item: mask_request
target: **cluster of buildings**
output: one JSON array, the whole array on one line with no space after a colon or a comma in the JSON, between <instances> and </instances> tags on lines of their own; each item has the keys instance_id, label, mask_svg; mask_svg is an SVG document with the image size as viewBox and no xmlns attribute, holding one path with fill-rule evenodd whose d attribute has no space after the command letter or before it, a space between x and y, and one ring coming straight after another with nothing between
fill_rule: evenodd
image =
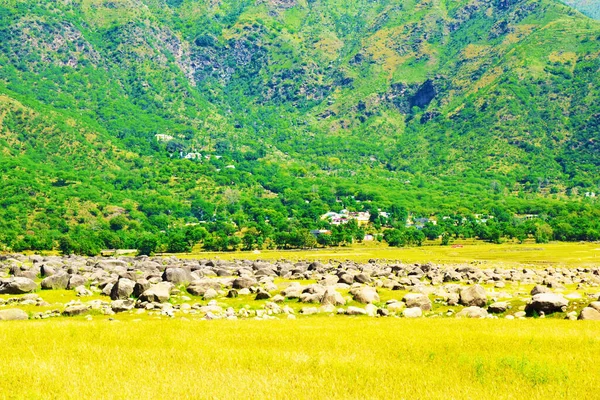
<instances>
[{"instance_id":1,"label":"cluster of buildings","mask_svg":"<svg viewBox=\"0 0 600 400\"><path fill-rule=\"evenodd\" d=\"M371 215L369 212L350 212L344 209L339 212L329 212L321 216L321 220L327 220L333 225L341 225L346 224L352 220L355 220L359 226L365 226L369 224Z\"/></svg>"}]
</instances>

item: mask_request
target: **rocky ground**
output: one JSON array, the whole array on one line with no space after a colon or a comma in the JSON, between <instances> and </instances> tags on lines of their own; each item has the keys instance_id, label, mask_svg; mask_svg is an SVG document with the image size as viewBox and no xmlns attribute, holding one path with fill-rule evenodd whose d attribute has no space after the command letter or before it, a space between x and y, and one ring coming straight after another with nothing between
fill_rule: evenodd
<instances>
[{"instance_id":1,"label":"rocky ground","mask_svg":"<svg viewBox=\"0 0 600 400\"><path fill-rule=\"evenodd\" d=\"M423 317L490 318L514 319L549 316L570 319L600 320L600 268L489 268L484 264L447 265L409 264L372 260L364 264L340 261L318 262L288 262L196 260L154 257L87 258L12 254L0 256L0 320L41 319L84 315L87 319L104 315L116 318L124 315L213 319L256 318L260 319L287 318L320 314L415 318Z\"/></svg>"}]
</instances>

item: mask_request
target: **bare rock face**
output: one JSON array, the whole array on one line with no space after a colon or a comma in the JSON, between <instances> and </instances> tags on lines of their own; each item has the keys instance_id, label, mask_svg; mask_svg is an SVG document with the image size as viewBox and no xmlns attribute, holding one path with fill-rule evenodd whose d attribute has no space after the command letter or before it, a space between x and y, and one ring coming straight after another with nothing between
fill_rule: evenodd
<instances>
[{"instance_id":1,"label":"bare rock face","mask_svg":"<svg viewBox=\"0 0 600 400\"><path fill-rule=\"evenodd\" d=\"M0 280L0 294L22 294L29 293L37 289L37 284L32 280L28 278L22 277L16 277L12 278Z\"/></svg>"},{"instance_id":2,"label":"bare rock face","mask_svg":"<svg viewBox=\"0 0 600 400\"><path fill-rule=\"evenodd\" d=\"M470 306L483 307L487 304L487 295L485 290L482 286L478 285L474 285L465 289L460 292L460 298L459 303L465 306L470 307Z\"/></svg>"},{"instance_id":3,"label":"bare rock face","mask_svg":"<svg viewBox=\"0 0 600 400\"><path fill-rule=\"evenodd\" d=\"M569 303L567 299L560 295L552 293L541 293L533 296L532 300L526 307L526 311L527 315L531 315L535 313L539 313L550 314L556 312L565 312Z\"/></svg>"},{"instance_id":4,"label":"bare rock face","mask_svg":"<svg viewBox=\"0 0 600 400\"><path fill-rule=\"evenodd\" d=\"M409 293L404 296L402 300L406 305L407 308L411 308L418 307L423 311L429 311L432 309L432 305L431 301L427 295L419 293Z\"/></svg>"}]
</instances>

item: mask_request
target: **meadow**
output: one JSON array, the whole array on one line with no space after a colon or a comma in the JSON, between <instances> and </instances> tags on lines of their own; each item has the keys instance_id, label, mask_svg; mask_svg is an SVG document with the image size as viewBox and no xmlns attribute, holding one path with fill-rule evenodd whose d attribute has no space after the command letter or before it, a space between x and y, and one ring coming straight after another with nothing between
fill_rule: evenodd
<instances>
[{"instance_id":1,"label":"meadow","mask_svg":"<svg viewBox=\"0 0 600 400\"><path fill-rule=\"evenodd\" d=\"M316 317L296 320L245 321L127 320L116 322L101 320L63 319L51 321L12 322L0 324L0 340L4 350L0 354L0 399L110 399L133 398L159 399L174 398L218 399L242 398L321 399L351 398L356 399L455 399L476 398L497 399L598 398L598 377L600 373L600 324L550 320L475 320L425 319L419 320Z\"/></svg>"},{"instance_id":2,"label":"meadow","mask_svg":"<svg viewBox=\"0 0 600 400\"><path fill-rule=\"evenodd\" d=\"M479 241L471 240L456 243L452 246L440 246L438 242L428 242L424 245L419 247L390 247L382 243L368 243L356 244L352 246L320 249L281 251L283 250L269 250L258 252L196 252L192 254L178 254L179 258L197 258L231 260L235 259L266 260L274 260L285 259L293 261L304 260L315 260L326 261L331 259L340 260L349 260L359 262L366 262L370 259L391 260L397 260L407 263L418 263L431 262L441 264L474 263L483 263L500 266L528 265L541 267L554 266L576 267L596 265L600 263L600 243L588 242L555 242L547 244L526 243L520 244L516 243L492 244Z\"/></svg>"}]
</instances>

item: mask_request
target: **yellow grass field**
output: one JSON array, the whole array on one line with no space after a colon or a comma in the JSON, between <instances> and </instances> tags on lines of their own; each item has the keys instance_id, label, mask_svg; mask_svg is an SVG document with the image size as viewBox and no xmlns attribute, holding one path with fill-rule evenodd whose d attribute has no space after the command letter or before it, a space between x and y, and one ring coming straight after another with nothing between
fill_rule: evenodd
<instances>
[{"instance_id":1,"label":"yellow grass field","mask_svg":"<svg viewBox=\"0 0 600 400\"><path fill-rule=\"evenodd\" d=\"M0 399L288 399L598 399L600 378L600 324L550 320L485 320L425 319L419 320L315 317L296 320L240 321L131 320L118 322L103 320L64 319L51 321L8 322L0 324Z\"/></svg>"},{"instance_id":2,"label":"yellow grass field","mask_svg":"<svg viewBox=\"0 0 600 400\"><path fill-rule=\"evenodd\" d=\"M514 243L494 244L470 241L458 245L463 247L443 246L431 244L420 247L395 248L380 244L371 243L355 245L351 247L332 248L311 250L276 251L215 253L208 252L189 254L181 254L177 257L190 258L204 258L229 260L234 259L262 259L269 260L286 259L294 261L299 260L317 260L326 261L330 259L365 262L370 259L399 260L407 263L420 262L430 262L448 264L479 262L496 265L503 265L507 266L521 264L543 267L548 266L566 266L571 267L600 265L600 243L575 243L559 242L547 244L538 244L532 243L518 244Z\"/></svg>"}]
</instances>

